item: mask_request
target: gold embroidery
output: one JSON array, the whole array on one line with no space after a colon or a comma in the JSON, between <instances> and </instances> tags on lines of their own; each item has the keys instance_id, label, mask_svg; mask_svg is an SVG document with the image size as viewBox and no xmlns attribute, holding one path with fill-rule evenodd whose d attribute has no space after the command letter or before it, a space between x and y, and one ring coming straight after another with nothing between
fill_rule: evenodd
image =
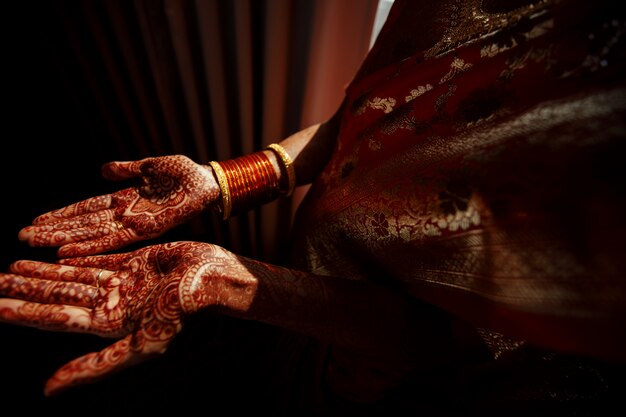
<instances>
[{"instance_id":1,"label":"gold embroidery","mask_svg":"<svg viewBox=\"0 0 626 417\"><path fill-rule=\"evenodd\" d=\"M386 135L390 135L394 133L399 129L414 129L416 125L416 121L414 115L412 114L412 110L408 105L403 108L399 109L387 118L381 123L380 128L381 133Z\"/></svg>"},{"instance_id":2,"label":"gold embroidery","mask_svg":"<svg viewBox=\"0 0 626 417\"><path fill-rule=\"evenodd\" d=\"M447 27L441 39L425 53L425 58L430 58L444 54L459 45L476 40L483 36L511 26L523 19L529 17L533 18L545 13L547 7L551 5L553 1L547 0L527 5L505 13L489 13L482 10L481 6L482 0L458 0L448 7L444 23Z\"/></svg>"},{"instance_id":3,"label":"gold embroidery","mask_svg":"<svg viewBox=\"0 0 626 417\"><path fill-rule=\"evenodd\" d=\"M425 93L433 89L433 87L431 84L427 84L424 86L419 86L415 89L412 89L409 94L405 98L405 102L407 103L411 101Z\"/></svg>"},{"instance_id":4,"label":"gold embroidery","mask_svg":"<svg viewBox=\"0 0 626 417\"><path fill-rule=\"evenodd\" d=\"M458 87L454 84L450 84L449 86L448 84L448 91L442 94L436 99L435 104L435 108L437 113L443 113L446 105L449 99L449 98L453 96L457 88Z\"/></svg>"},{"instance_id":5,"label":"gold embroidery","mask_svg":"<svg viewBox=\"0 0 626 417\"><path fill-rule=\"evenodd\" d=\"M517 350L526 344L526 342L522 340L516 340L508 337L500 333L484 328L477 328L478 333L489 349L496 360L505 354Z\"/></svg>"},{"instance_id":6,"label":"gold embroidery","mask_svg":"<svg viewBox=\"0 0 626 417\"><path fill-rule=\"evenodd\" d=\"M493 57L514 47L517 46L517 42L513 39L513 43L510 45L505 45L501 46L495 43L488 45L482 47L480 51L480 58L489 57Z\"/></svg>"},{"instance_id":7,"label":"gold embroidery","mask_svg":"<svg viewBox=\"0 0 626 417\"><path fill-rule=\"evenodd\" d=\"M501 53L519 46L519 43L515 36L511 36L507 39L508 43L496 42L483 46L480 51L480 58L489 57L493 57ZM528 31L517 34L518 36L522 36L524 40L530 40L545 35L554 25L554 20L552 19L537 23Z\"/></svg>"},{"instance_id":8,"label":"gold embroidery","mask_svg":"<svg viewBox=\"0 0 626 417\"><path fill-rule=\"evenodd\" d=\"M360 99L355 101L353 105L352 113L358 116L363 114L367 108L382 110L386 114L392 112L396 104L396 100L392 97L383 98L379 97L373 97L375 98L364 100Z\"/></svg>"},{"instance_id":9,"label":"gold embroidery","mask_svg":"<svg viewBox=\"0 0 626 417\"><path fill-rule=\"evenodd\" d=\"M524 306L528 312L562 311L571 314L587 314L586 306L600 302L613 303L610 280L591 275L594 291L582 298L567 290L580 281L552 280L553 277L578 277L588 273L567 248L557 245L559 236L547 234L540 228L527 229L498 228L492 212L480 191L470 195L462 189L453 188L451 193L460 197L455 203L456 212L442 210L440 192L447 189L436 181L438 176L451 177L443 163L461 158L467 163L485 165L501 145L513 141L531 146L540 145L549 150L568 145L583 146L595 144L602 140L601 131L611 140L623 134L622 130L602 130L598 126L612 126L621 118L626 107L626 90L622 89L542 104L511 120L478 129L472 129L452 137L430 137L395 159L389 159L360 176L351 175L337 188L325 195L321 212L314 208L309 233L304 234L306 263L312 272L366 279L368 272L361 268L360 257L367 257L372 263L383 262L389 273L388 279L398 280L410 286L424 284L453 288L512 306ZM569 129L560 135L554 135L554 127ZM533 277L511 281L510 277Z\"/></svg>"},{"instance_id":10,"label":"gold embroidery","mask_svg":"<svg viewBox=\"0 0 626 417\"><path fill-rule=\"evenodd\" d=\"M532 49L521 55L507 61L507 68L503 70L499 76L500 80L506 80L512 78L514 72L523 68L531 61L536 62L545 62L546 68L549 68L552 64L552 48L547 48L545 49Z\"/></svg>"},{"instance_id":11,"label":"gold embroidery","mask_svg":"<svg viewBox=\"0 0 626 417\"><path fill-rule=\"evenodd\" d=\"M446 230L452 232L469 229L471 227L480 225L481 219L479 212L471 205L464 211L457 211L456 213L443 216L436 219L435 223L440 230Z\"/></svg>"},{"instance_id":12,"label":"gold embroidery","mask_svg":"<svg viewBox=\"0 0 626 417\"><path fill-rule=\"evenodd\" d=\"M465 62L462 58L455 57L452 62L450 66L450 71L446 74L440 79L439 84L442 84L448 81L457 75L470 69L473 65L473 64Z\"/></svg>"},{"instance_id":13,"label":"gold embroidery","mask_svg":"<svg viewBox=\"0 0 626 417\"><path fill-rule=\"evenodd\" d=\"M386 114L391 112L396 103L395 99L390 97L386 98L375 97L367 102L370 108L383 110Z\"/></svg>"},{"instance_id":14,"label":"gold embroidery","mask_svg":"<svg viewBox=\"0 0 626 417\"><path fill-rule=\"evenodd\" d=\"M368 145L369 149L376 151L382 149L382 143L372 137L371 136L368 140Z\"/></svg>"}]
</instances>

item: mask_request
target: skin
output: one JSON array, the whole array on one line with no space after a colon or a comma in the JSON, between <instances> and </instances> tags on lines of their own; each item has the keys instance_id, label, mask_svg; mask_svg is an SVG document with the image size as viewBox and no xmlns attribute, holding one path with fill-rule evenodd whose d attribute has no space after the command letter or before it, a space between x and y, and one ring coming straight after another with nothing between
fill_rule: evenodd
<instances>
[{"instance_id":1,"label":"skin","mask_svg":"<svg viewBox=\"0 0 626 417\"><path fill-rule=\"evenodd\" d=\"M219 188L211 169L179 154L130 162L112 162L103 167L104 176L112 180L138 180L140 184L108 195L94 197L39 216L32 225L20 230L19 238L34 246L59 247L58 253L62 258L55 264L23 259L12 264L8 273L0 273L0 322L52 331L90 333L115 340L107 348L78 357L58 369L46 383L44 394L53 395L76 385L93 382L165 352L184 325L186 318L203 311L267 323L310 336L331 345L333 354L327 377L332 388L345 392L357 381L365 387L366 398L355 398L359 401L372 400L418 369L428 373L454 361L463 361L481 349L474 330L461 323L435 319L406 294L376 284L339 277L320 276L267 264L239 256L215 245L197 242L178 242L150 246L128 253L104 254L132 243L155 237L208 209L213 209L220 200ZM330 156L337 136L338 119L334 117L327 122L309 127L285 139L281 144L293 158L299 185L306 184L315 178ZM274 152L266 151L279 177L281 173ZM373 363L384 377L369 380ZM354 379L347 382L344 371L348 367Z\"/></svg>"},{"instance_id":2,"label":"skin","mask_svg":"<svg viewBox=\"0 0 626 417\"><path fill-rule=\"evenodd\" d=\"M34 247L58 247L58 257L71 257L110 252L137 242L157 237L174 227L185 222L209 209L215 209L220 200L220 189L210 166L197 163L182 155L145 158L138 161L109 162L102 167L102 176L113 181L135 180L137 185L109 194L92 197L38 216L32 224L19 231L18 238ZM290 136L280 143L292 158L299 185L310 183L329 157L338 131L338 112L329 121L311 126ZM281 171L274 151L264 151L270 159L279 178Z\"/></svg>"},{"instance_id":3,"label":"skin","mask_svg":"<svg viewBox=\"0 0 626 417\"><path fill-rule=\"evenodd\" d=\"M59 262L54 264L28 260L15 261L6 273L0 273L0 322L54 331L89 333L116 340L99 352L88 353L64 365L50 377L44 389L45 395L53 395L75 385L93 382L164 352L182 328L186 317L206 310L250 320L256 320L308 335L333 345L338 358L346 351L350 360L357 357L368 367L372 362L384 369L387 379L378 379L369 383L380 391L408 375L415 366L431 368L451 355L448 337L432 337L435 324L426 320L422 310L404 295L373 284L340 278L319 276L262 263L236 255L216 245L197 242L179 242L150 246L128 253L102 254L136 242L156 237L208 209L214 208L220 199L219 187L211 169L179 154L127 162L112 162L103 166L103 175L110 180L137 180L140 184L106 195L93 197L41 215L19 232L19 238L33 246L58 247ZM338 120L335 115L327 122L309 127L286 138L281 144L293 159L299 185L313 180L330 155L337 135ZM427 341L420 339L415 331L416 322L429 334ZM266 151L279 177L281 172L274 152ZM416 358L428 358L427 363L417 363ZM336 384L341 385L341 373L337 373Z\"/></svg>"},{"instance_id":4,"label":"skin","mask_svg":"<svg viewBox=\"0 0 626 417\"><path fill-rule=\"evenodd\" d=\"M271 324L302 333L370 358L393 358L391 379L400 379L416 366L431 367L450 353L443 348L448 340L433 338L421 340L415 330L415 324L420 322L420 311L405 297L388 289L356 281L315 275L263 263L234 254L216 245L197 242L176 242L149 246L131 252L61 259L57 264L26 260L15 261L7 272L0 276L0 310L0 321L44 330L89 333L116 340L99 352L92 352L71 361L56 371L45 384L45 395L54 395L74 385L92 382L163 353L183 327L186 318L203 310ZM416 349L428 353L428 363L414 363Z\"/></svg>"},{"instance_id":5,"label":"skin","mask_svg":"<svg viewBox=\"0 0 626 417\"><path fill-rule=\"evenodd\" d=\"M173 227L183 223L215 204L220 194L219 188L210 170L182 155L174 155L129 162L111 162L102 166L103 177L116 181L139 179L140 184L110 194L93 197L41 215L34 220L33 224L22 229L17 237L34 247L59 247L58 252L59 257L69 257L100 253L116 250L130 244L159 236Z\"/></svg>"}]
</instances>

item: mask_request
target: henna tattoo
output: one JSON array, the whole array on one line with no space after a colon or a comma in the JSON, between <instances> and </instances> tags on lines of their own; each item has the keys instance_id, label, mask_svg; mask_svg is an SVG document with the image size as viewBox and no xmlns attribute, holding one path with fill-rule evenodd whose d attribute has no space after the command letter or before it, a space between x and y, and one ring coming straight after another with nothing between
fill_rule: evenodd
<instances>
[{"instance_id":1,"label":"henna tattoo","mask_svg":"<svg viewBox=\"0 0 626 417\"><path fill-rule=\"evenodd\" d=\"M352 346L372 343L372 336L364 343L363 334L370 334L373 327L384 330L373 332L378 343L391 340L385 332L397 330L386 326L390 316L398 323L404 322L396 299L377 288L375 297L363 289L364 283L329 278L266 264L236 255L215 245L197 242L175 242L145 247L132 252L61 259L58 264L19 260L11 266L11 273L0 275L0 295L15 298L0 298L0 321L52 330L90 333L119 340L100 352L81 357L61 368L49 381L46 392L57 392L74 384L93 381L157 354L163 353L183 327L185 317L200 310L215 309L228 315L264 322L319 338ZM377 311L387 311L382 319Z\"/></svg>"},{"instance_id":2,"label":"henna tattoo","mask_svg":"<svg viewBox=\"0 0 626 417\"><path fill-rule=\"evenodd\" d=\"M17 261L11 267L11 273L0 274L0 294L9 298L0 298L0 321L50 330L82 332L123 339L100 352L88 355L71 362L59 370L50 380L46 388L47 392L56 392L76 383L89 382L155 354L164 352L171 341L182 328L183 312L179 290L181 280L194 281L193 277L216 253L213 245L191 242L181 242L172 244L151 246L127 253L64 259L57 264L29 261Z\"/></svg>"},{"instance_id":3,"label":"henna tattoo","mask_svg":"<svg viewBox=\"0 0 626 417\"><path fill-rule=\"evenodd\" d=\"M37 323L45 323L45 329L52 330L64 331L69 329L68 324L70 318L68 314L63 312L63 307L56 305L40 305L29 303L14 308L6 307L0 309L0 318L2 321L20 324L29 325L34 322Z\"/></svg>"},{"instance_id":4,"label":"henna tattoo","mask_svg":"<svg viewBox=\"0 0 626 417\"><path fill-rule=\"evenodd\" d=\"M33 223L37 226L27 226L20 232L22 236L32 233L33 235L30 241L31 245L35 247L48 246L57 246L74 241L90 238L96 238L111 233L115 232L115 226L113 222L113 212L104 207L100 212L78 215L69 219L65 219L50 221L45 224L37 224L37 218ZM63 215L74 211L66 210L62 211Z\"/></svg>"},{"instance_id":5,"label":"henna tattoo","mask_svg":"<svg viewBox=\"0 0 626 417\"><path fill-rule=\"evenodd\" d=\"M87 199L70 205L41 215L34 219L33 224L36 225L43 225L77 217L89 213L93 213L97 214L103 210L110 208L111 196L107 195L103 195Z\"/></svg>"},{"instance_id":6,"label":"henna tattoo","mask_svg":"<svg viewBox=\"0 0 626 417\"><path fill-rule=\"evenodd\" d=\"M54 375L47 381L44 391L46 395L53 395L72 386L96 381L101 378L107 375L120 370L128 366L132 356L131 349L130 337L127 337L110 346L99 352L93 352L71 361L56 371Z\"/></svg>"},{"instance_id":7,"label":"henna tattoo","mask_svg":"<svg viewBox=\"0 0 626 417\"><path fill-rule=\"evenodd\" d=\"M96 289L90 286L78 283L68 282L58 282L35 279L28 279L18 275L14 275L0 281L0 288L5 295L12 298L27 299L36 302L45 302L55 304L66 304L86 307L90 305L92 299L94 298Z\"/></svg>"},{"instance_id":8,"label":"henna tattoo","mask_svg":"<svg viewBox=\"0 0 626 417\"><path fill-rule=\"evenodd\" d=\"M131 162L113 162L103 166L103 175L110 179L142 178L142 185L124 189L111 194L90 198L44 214L36 218L32 225L22 229L18 237L32 246L45 246L60 247L58 252L60 257L73 257L112 251L132 243L156 237L175 226L184 223L213 204L219 195L219 189L210 171L181 154L147 159ZM123 229L117 226L122 223Z\"/></svg>"}]
</instances>

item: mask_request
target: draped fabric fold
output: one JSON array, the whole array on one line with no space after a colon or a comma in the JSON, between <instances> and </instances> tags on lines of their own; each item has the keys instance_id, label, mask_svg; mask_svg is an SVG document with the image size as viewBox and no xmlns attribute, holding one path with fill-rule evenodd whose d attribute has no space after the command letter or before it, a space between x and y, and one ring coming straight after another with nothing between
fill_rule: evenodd
<instances>
[{"instance_id":1,"label":"draped fabric fold","mask_svg":"<svg viewBox=\"0 0 626 417\"><path fill-rule=\"evenodd\" d=\"M626 287L623 279L624 261L617 248L624 247L625 224L621 217L626 201L616 168L615 156L624 150L626 99L624 80L623 13L573 1L512 2L510 10L476 1L459 5L451 1L436 6L399 0L353 83L349 85L337 150L299 208L299 260L305 268L318 274L380 280L474 323L556 350L623 361L626 339L617 329L624 328ZM426 30L413 30L417 22Z\"/></svg>"}]
</instances>

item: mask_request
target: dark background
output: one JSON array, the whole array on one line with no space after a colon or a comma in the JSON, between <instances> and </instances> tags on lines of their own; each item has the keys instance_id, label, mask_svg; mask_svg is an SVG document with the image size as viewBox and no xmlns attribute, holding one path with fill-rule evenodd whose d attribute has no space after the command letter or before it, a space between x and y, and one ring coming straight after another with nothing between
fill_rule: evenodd
<instances>
[{"instance_id":1,"label":"dark background","mask_svg":"<svg viewBox=\"0 0 626 417\"><path fill-rule=\"evenodd\" d=\"M50 2L5 2L2 9L3 25L2 49L4 73L2 91L4 125L2 159L0 175L2 187L2 219L0 223L0 270L6 271L10 263L18 259L33 259L53 262L57 257L54 249L29 247L17 239L18 232L39 214L85 198L117 190L120 186L104 180L99 173L102 163L120 159L120 154L90 101L88 91L76 90L75 75L63 68L66 57L56 49L61 32L60 23L51 17ZM109 341L88 335L49 332L0 323L0 407L4 416L10 408L17 414L30 415L35 412L59 412L65 415L105 415L115 416L156 412L160 415L171 405L178 409L177 415L183 415L202 407L207 415L224 408L244 412L263 408L266 387L261 379L253 378L257 370L260 376L265 362L259 359L268 349L272 349L273 331L265 326L221 317L196 317L186 328L166 354L154 360L97 383L78 387L52 398L44 398L43 393L44 382L61 366L72 359L105 346ZM189 229L181 228L165 235L162 240L177 240L189 236Z\"/></svg>"}]
</instances>

